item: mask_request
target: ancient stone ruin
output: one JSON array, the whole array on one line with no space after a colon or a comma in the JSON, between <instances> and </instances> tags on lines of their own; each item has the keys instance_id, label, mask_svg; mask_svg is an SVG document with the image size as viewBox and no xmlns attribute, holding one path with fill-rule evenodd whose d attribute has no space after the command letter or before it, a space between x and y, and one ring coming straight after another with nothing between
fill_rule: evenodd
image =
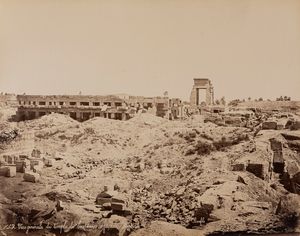
<instances>
[{"instance_id":1,"label":"ancient stone ruin","mask_svg":"<svg viewBox=\"0 0 300 236\"><path fill-rule=\"evenodd\" d=\"M153 97L131 96L124 96L112 95L108 96L66 95L40 96L42 95L17 95L18 107L16 118L19 121L35 119L48 114L55 113L65 114L78 121L85 121L94 117L100 117L119 120L127 120L136 114L141 113L148 113L169 119L174 119L182 116L182 103L180 99L170 99L167 97Z\"/></svg>"},{"instance_id":2,"label":"ancient stone ruin","mask_svg":"<svg viewBox=\"0 0 300 236\"><path fill-rule=\"evenodd\" d=\"M190 105L193 106L208 105L208 106L213 104L214 102L214 93L212 84L210 80L206 78L195 78L194 80L194 84L191 92L190 99Z\"/></svg>"}]
</instances>

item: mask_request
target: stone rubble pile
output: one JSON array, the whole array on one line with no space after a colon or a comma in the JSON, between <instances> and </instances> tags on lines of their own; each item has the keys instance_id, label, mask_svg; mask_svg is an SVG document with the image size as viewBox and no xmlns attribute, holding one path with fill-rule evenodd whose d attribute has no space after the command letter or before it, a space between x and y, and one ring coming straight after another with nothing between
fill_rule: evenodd
<instances>
[{"instance_id":1,"label":"stone rubble pile","mask_svg":"<svg viewBox=\"0 0 300 236\"><path fill-rule=\"evenodd\" d=\"M2 131L0 134L0 143L6 143L11 141L15 139L18 135L18 130L14 129L15 130L6 131Z\"/></svg>"},{"instance_id":2,"label":"stone rubble pile","mask_svg":"<svg viewBox=\"0 0 300 236\"><path fill-rule=\"evenodd\" d=\"M194 226L200 226L210 220L213 220L210 215L213 209L213 205L209 205L201 203L197 197L199 194L199 189L195 188L190 188L182 186L176 187L165 193L155 193L151 191L151 185L147 185L143 188L137 189L132 190L132 200L134 203L141 204L143 208L147 211L148 219L164 219L172 223L179 224L183 225L187 227Z\"/></svg>"},{"instance_id":3,"label":"stone rubble pile","mask_svg":"<svg viewBox=\"0 0 300 236\"><path fill-rule=\"evenodd\" d=\"M259 134L255 137L248 126L261 124L268 118L246 118L242 120L228 116L222 126L193 120L168 122L159 118L146 115L138 117L127 122L95 119L83 123L64 121L60 114L56 117L67 125L46 127L47 122L55 122L54 115L39 120L42 124L35 127L39 132L34 133L38 148L50 144L53 149L58 145L65 145L65 150L55 150L55 155L43 157L46 152L32 151L33 158L27 162L17 163L15 167L20 173L26 166L22 180L37 183L33 185L27 182L23 185L36 189L43 187L35 192L37 199L49 198L56 212L51 221L67 218L72 220L73 214L89 222L104 220L104 227L108 233L128 234L128 229L133 230L147 227L149 223L158 220L191 228L205 228L212 224L217 228L232 224L232 230L237 229L233 216L242 221L241 228L243 230L248 227L248 223L263 212L272 220L274 207L271 202L276 206L277 198L285 190L275 178L270 183L263 167L269 166L268 158L266 164L259 162L272 156L267 146L274 133L287 133L285 139L289 139L284 149L289 149L288 155L283 156L284 161L292 158L297 164L297 145L300 138L288 130L278 130L278 121L275 130L262 130L257 128ZM100 186L106 185L118 183L110 190L99 191ZM299 174L297 170L291 177L299 184ZM246 127L236 127L241 124L246 122ZM5 181L14 181L19 178L12 178ZM52 214L45 209L45 215Z\"/></svg>"}]
</instances>

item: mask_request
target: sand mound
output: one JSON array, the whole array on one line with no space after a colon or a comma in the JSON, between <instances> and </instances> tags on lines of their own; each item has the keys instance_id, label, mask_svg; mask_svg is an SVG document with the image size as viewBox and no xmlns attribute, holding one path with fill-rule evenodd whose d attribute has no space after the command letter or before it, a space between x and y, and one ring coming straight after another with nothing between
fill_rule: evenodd
<instances>
[{"instance_id":1,"label":"sand mound","mask_svg":"<svg viewBox=\"0 0 300 236\"><path fill-rule=\"evenodd\" d=\"M119 123L122 121L111 119L100 117L95 117L91 119L84 122L83 121L83 126L92 126L96 127L107 126L114 125Z\"/></svg>"},{"instance_id":2,"label":"sand mound","mask_svg":"<svg viewBox=\"0 0 300 236\"><path fill-rule=\"evenodd\" d=\"M78 123L78 122L67 115L60 114L56 113L52 113L52 114L44 116L36 120L41 124L48 124L48 125L52 123L61 124L73 124Z\"/></svg>"},{"instance_id":3,"label":"sand mound","mask_svg":"<svg viewBox=\"0 0 300 236\"><path fill-rule=\"evenodd\" d=\"M63 126L68 127L71 125L75 125L80 123L79 122L66 115L54 113L48 115L46 115L34 120L29 121L25 121L26 125L33 128L43 129L44 128L59 127Z\"/></svg>"},{"instance_id":4,"label":"sand mound","mask_svg":"<svg viewBox=\"0 0 300 236\"><path fill-rule=\"evenodd\" d=\"M142 113L137 115L128 121L128 123L139 125L146 125L155 126L168 122L168 120L160 117L155 116L151 114L146 113Z\"/></svg>"}]
</instances>

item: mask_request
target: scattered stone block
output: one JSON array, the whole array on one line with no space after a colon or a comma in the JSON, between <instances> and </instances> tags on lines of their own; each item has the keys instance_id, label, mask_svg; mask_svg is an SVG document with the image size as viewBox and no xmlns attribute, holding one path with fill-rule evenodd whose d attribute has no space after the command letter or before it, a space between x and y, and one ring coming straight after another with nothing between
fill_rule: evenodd
<instances>
[{"instance_id":1,"label":"scattered stone block","mask_svg":"<svg viewBox=\"0 0 300 236\"><path fill-rule=\"evenodd\" d=\"M31 172L28 172L24 173L23 177L24 181L29 182L35 183L38 182L39 178L40 180L40 175L37 173Z\"/></svg>"},{"instance_id":2,"label":"scattered stone block","mask_svg":"<svg viewBox=\"0 0 300 236\"><path fill-rule=\"evenodd\" d=\"M121 203L125 204L126 200L125 199L121 194L117 194L112 197L112 202L117 203Z\"/></svg>"},{"instance_id":3,"label":"scattered stone block","mask_svg":"<svg viewBox=\"0 0 300 236\"><path fill-rule=\"evenodd\" d=\"M247 171L254 174L256 176L262 179L264 179L264 168L263 164L261 164L249 163L246 168L246 172Z\"/></svg>"},{"instance_id":4,"label":"scattered stone block","mask_svg":"<svg viewBox=\"0 0 300 236\"><path fill-rule=\"evenodd\" d=\"M103 223L104 227L100 234L100 236L116 235L117 236L128 236L130 231L129 232L128 220L124 217L119 216L115 215L113 215L109 218L104 220Z\"/></svg>"},{"instance_id":5,"label":"scattered stone block","mask_svg":"<svg viewBox=\"0 0 300 236\"><path fill-rule=\"evenodd\" d=\"M225 117L224 120L226 125L235 126L233 127L238 127L242 126L243 122L241 117L234 117L228 116L230 117Z\"/></svg>"},{"instance_id":6,"label":"scattered stone block","mask_svg":"<svg viewBox=\"0 0 300 236\"><path fill-rule=\"evenodd\" d=\"M0 166L0 176L7 176L8 171L8 167L6 166Z\"/></svg>"},{"instance_id":7,"label":"scattered stone block","mask_svg":"<svg viewBox=\"0 0 300 236\"><path fill-rule=\"evenodd\" d=\"M282 151L274 151L273 154L273 168L275 173L283 173L284 171L285 163L283 158L283 154Z\"/></svg>"},{"instance_id":8,"label":"scattered stone block","mask_svg":"<svg viewBox=\"0 0 300 236\"><path fill-rule=\"evenodd\" d=\"M111 210L112 206L111 208L111 203L110 202L106 202L102 204L103 209L107 210Z\"/></svg>"},{"instance_id":9,"label":"scattered stone block","mask_svg":"<svg viewBox=\"0 0 300 236\"><path fill-rule=\"evenodd\" d=\"M272 151L282 151L283 147L282 142L274 138L273 138L269 140L270 142L270 146Z\"/></svg>"},{"instance_id":10,"label":"scattered stone block","mask_svg":"<svg viewBox=\"0 0 300 236\"><path fill-rule=\"evenodd\" d=\"M277 123L277 130L283 130L285 127L285 125L281 123Z\"/></svg>"},{"instance_id":11,"label":"scattered stone block","mask_svg":"<svg viewBox=\"0 0 300 236\"><path fill-rule=\"evenodd\" d=\"M104 191L99 194L97 195L96 200L96 204L101 205L103 205L105 203L111 203L112 199L113 196L117 194L117 192L115 191L105 191L107 188L108 190L107 186L105 186Z\"/></svg>"},{"instance_id":12,"label":"scattered stone block","mask_svg":"<svg viewBox=\"0 0 300 236\"><path fill-rule=\"evenodd\" d=\"M125 204L123 203L112 202L111 205L111 209L117 211L121 211L125 210Z\"/></svg>"},{"instance_id":13,"label":"scattered stone block","mask_svg":"<svg viewBox=\"0 0 300 236\"><path fill-rule=\"evenodd\" d=\"M106 203L111 203L111 198L109 198L97 197L96 200L96 204L101 205L105 204Z\"/></svg>"},{"instance_id":14,"label":"scattered stone block","mask_svg":"<svg viewBox=\"0 0 300 236\"><path fill-rule=\"evenodd\" d=\"M126 206L126 200L124 196L118 192L116 191L104 191L99 194L98 195L96 199L96 204L101 205L103 209L108 210L120 211L124 211ZM105 189L107 189L106 187Z\"/></svg>"},{"instance_id":15,"label":"scattered stone block","mask_svg":"<svg viewBox=\"0 0 300 236\"><path fill-rule=\"evenodd\" d=\"M21 161L17 161L15 162L16 168L16 172L23 173L24 173L24 161L19 160Z\"/></svg>"},{"instance_id":16,"label":"scattered stone block","mask_svg":"<svg viewBox=\"0 0 300 236\"><path fill-rule=\"evenodd\" d=\"M299 130L300 128L300 121L298 120L295 121L294 120L290 126L290 129L293 130Z\"/></svg>"},{"instance_id":17,"label":"scattered stone block","mask_svg":"<svg viewBox=\"0 0 300 236\"><path fill-rule=\"evenodd\" d=\"M239 164L234 164L230 167L232 167L232 171L244 171L245 169L245 165L241 163L237 163Z\"/></svg>"},{"instance_id":18,"label":"scattered stone block","mask_svg":"<svg viewBox=\"0 0 300 236\"><path fill-rule=\"evenodd\" d=\"M10 165L12 166L8 166L7 172L6 176L9 177L15 177L16 175L16 165Z\"/></svg>"},{"instance_id":19,"label":"scattered stone block","mask_svg":"<svg viewBox=\"0 0 300 236\"><path fill-rule=\"evenodd\" d=\"M262 123L262 129L264 130L273 129L271 130L276 130L277 128L277 122L273 121L266 121Z\"/></svg>"}]
</instances>

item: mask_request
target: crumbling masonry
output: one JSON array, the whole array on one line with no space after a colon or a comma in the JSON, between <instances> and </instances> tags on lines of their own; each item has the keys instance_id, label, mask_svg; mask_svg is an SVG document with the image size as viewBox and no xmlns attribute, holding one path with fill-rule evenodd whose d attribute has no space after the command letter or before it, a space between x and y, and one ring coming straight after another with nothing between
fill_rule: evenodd
<instances>
[{"instance_id":1,"label":"crumbling masonry","mask_svg":"<svg viewBox=\"0 0 300 236\"><path fill-rule=\"evenodd\" d=\"M57 113L69 115L72 118L79 121L84 121L94 117L101 117L120 120L126 120L137 114L135 113L145 112L162 117L170 119L180 118L181 114L181 100L177 99L170 99L167 97L152 97L128 96L119 96L115 95L105 96L71 95L70 96L62 95L44 96L38 95L17 95L18 104L18 108L16 117L18 121L34 119L52 113Z\"/></svg>"}]
</instances>

